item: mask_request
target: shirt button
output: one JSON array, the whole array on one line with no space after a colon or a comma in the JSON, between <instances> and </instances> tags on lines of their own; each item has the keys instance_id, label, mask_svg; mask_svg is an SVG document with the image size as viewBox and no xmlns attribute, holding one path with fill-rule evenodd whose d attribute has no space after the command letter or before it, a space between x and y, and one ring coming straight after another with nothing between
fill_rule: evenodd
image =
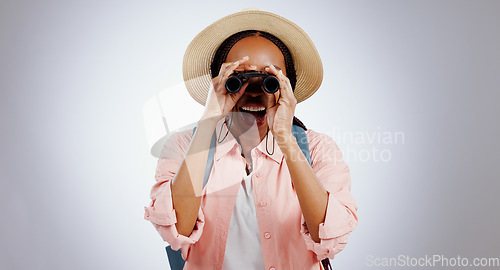
<instances>
[{"instance_id":1,"label":"shirt button","mask_svg":"<svg viewBox=\"0 0 500 270\"><path fill-rule=\"evenodd\" d=\"M276 268L274 267L270 267L269 270L276 270Z\"/></svg>"},{"instance_id":2,"label":"shirt button","mask_svg":"<svg viewBox=\"0 0 500 270\"><path fill-rule=\"evenodd\" d=\"M349 221L349 226L352 227L353 225L353 221L351 221L353 220Z\"/></svg>"},{"instance_id":3,"label":"shirt button","mask_svg":"<svg viewBox=\"0 0 500 270\"><path fill-rule=\"evenodd\" d=\"M258 178L262 177L261 176L261 172L260 174L259 172L254 175Z\"/></svg>"},{"instance_id":4,"label":"shirt button","mask_svg":"<svg viewBox=\"0 0 500 270\"><path fill-rule=\"evenodd\" d=\"M267 204L267 202L263 201L261 203L260 201L260 206L263 207L265 207Z\"/></svg>"},{"instance_id":5,"label":"shirt button","mask_svg":"<svg viewBox=\"0 0 500 270\"><path fill-rule=\"evenodd\" d=\"M264 236L267 240L268 239L271 237L271 234L269 233L265 233Z\"/></svg>"}]
</instances>

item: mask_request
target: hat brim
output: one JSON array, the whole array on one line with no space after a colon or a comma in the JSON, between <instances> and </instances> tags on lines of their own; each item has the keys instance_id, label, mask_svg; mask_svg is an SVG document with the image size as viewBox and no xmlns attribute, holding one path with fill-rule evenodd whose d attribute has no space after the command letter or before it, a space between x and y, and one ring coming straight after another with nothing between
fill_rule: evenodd
<instances>
[{"instance_id":1,"label":"hat brim","mask_svg":"<svg viewBox=\"0 0 500 270\"><path fill-rule=\"evenodd\" d=\"M314 44L306 32L293 22L285 18L273 13L256 9L246 10L229 15L218 20L206 28L195 37L186 50L183 61L183 75L187 90L193 98L199 103L204 105L207 98L207 94L212 82L210 67L215 53L223 41L232 35L241 31L250 30L264 31L273 35L280 39L288 48L292 56L296 72L297 80L294 92L297 102L301 102L308 98L315 93L321 84L323 76L323 69L321 59L317 50Z\"/></svg>"}]
</instances>

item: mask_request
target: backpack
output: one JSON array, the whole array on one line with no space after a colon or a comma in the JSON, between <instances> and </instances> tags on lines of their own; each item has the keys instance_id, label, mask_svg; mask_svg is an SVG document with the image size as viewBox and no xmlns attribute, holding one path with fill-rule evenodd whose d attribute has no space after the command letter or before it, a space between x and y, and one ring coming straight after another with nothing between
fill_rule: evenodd
<instances>
[{"instance_id":1,"label":"backpack","mask_svg":"<svg viewBox=\"0 0 500 270\"><path fill-rule=\"evenodd\" d=\"M298 145L309 163L311 165L311 160L308 143L307 136L305 132L305 127L297 124L295 121L292 127L292 133L296 139ZM185 262L182 256L180 249L176 251L172 249L170 245L165 248L169 260L170 268L173 270L182 270L184 266ZM211 141L208 155L207 160L203 182L203 186L204 188L207 182L213 165L214 156L215 152L215 144L216 140L215 133L214 131ZM322 262L324 269L332 269L328 258L326 258L320 262ZM193 130L193 134L195 133L196 127Z\"/></svg>"}]
</instances>

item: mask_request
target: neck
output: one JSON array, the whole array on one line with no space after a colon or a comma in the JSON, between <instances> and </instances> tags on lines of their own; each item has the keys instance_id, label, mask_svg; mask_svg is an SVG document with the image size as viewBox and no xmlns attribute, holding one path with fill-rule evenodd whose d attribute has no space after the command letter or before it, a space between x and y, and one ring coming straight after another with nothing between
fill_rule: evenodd
<instances>
[{"instance_id":1,"label":"neck","mask_svg":"<svg viewBox=\"0 0 500 270\"><path fill-rule=\"evenodd\" d=\"M237 125L233 125L230 129L231 134L237 141L240 145L242 149L242 153L247 160L247 163L251 163L251 157L250 153L252 149L259 145L264 138L266 137L267 133L267 127L263 127L259 129L256 125L252 126L251 128L247 129L242 132L242 129Z\"/></svg>"},{"instance_id":2,"label":"neck","mask_svg":"<svg viewBox=\"0 0 500 270\"><path fill-rule=\"evenodd\" d=\"M241 145L242 149L242 153L245 157L246 158L251 160L250 151L254 148L258 145L259 145L262 140L262 139L256 136L255 137L241 136L235 136L233 135L240 145Z\"/></svg>"}]
</instances>

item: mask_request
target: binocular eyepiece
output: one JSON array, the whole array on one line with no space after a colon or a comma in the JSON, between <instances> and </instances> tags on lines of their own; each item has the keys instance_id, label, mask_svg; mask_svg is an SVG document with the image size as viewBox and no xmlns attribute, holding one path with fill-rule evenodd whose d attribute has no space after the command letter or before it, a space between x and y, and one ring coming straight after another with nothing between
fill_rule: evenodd
<instances>
[{"instance_id":1,"label":"binocular eyepiece","mask_svg":"<svg viewBox=\"0 0 500 270\"><path fill-rule=\"evenodd\" d=\"M276 92L279 90L280 86L279 80L273 75L265 72L257 71L253 71L251 72L240 73L236 72L234 73L226 80L225 85L227 92L232 93L237 93L241 88L245 82L251 78L258 77L264 77L262 83L262 87L264 91L271 94Z\"/></svg>"}]
</instances>

